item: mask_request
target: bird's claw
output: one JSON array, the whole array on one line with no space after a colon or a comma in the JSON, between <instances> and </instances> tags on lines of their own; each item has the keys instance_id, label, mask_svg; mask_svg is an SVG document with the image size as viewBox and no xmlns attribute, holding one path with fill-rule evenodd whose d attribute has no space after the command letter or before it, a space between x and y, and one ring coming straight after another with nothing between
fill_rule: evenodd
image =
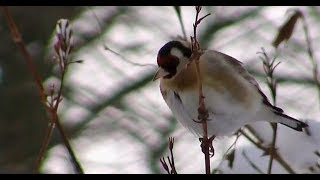
<instances>
[{"instance_id":1,"label":"bird's claw","mask_svg":"<svg viewBox=\"0 0 320 180\"><path fill-rule=\"evenodd\" d=\"M214 155L214 149L212 143L215 137L216 136L211 136L209 139L199 138L200 143L201 141L201 146L200 144L203 153L206 153L207 149L206 146L208 146L209 153L210 157L213 157Z\"/></svg>"},{"instance_id":2,"label":"bird's claw","mask_svg":"<svg viewBox=\"0 0 320 180\"><path fill-rule=\"evenodd\" d=\"M199 120L192 119L193 121L197 123L201 123L203 121ZM200 137L199 139L201 139Z\"/></svg>"},{"instance_id":3,"label":"bird's claw","mask_svg":"<svg viewBox=\"0 0 320 180\"><path fill-rule=\"evenodd\" d=\"M194 122L198 123L202 123L202 120L198 120L192 119ZM205 120L210 121L213 119L208 119L208 118Z\"/></svg>"}]
</instances>

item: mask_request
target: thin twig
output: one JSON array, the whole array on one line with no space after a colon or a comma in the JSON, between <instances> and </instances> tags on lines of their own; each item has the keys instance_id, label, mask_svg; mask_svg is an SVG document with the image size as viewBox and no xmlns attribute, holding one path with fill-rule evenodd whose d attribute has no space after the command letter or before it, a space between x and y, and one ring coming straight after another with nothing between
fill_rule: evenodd
<instances>
[{"instance_id":1,"label":"thin twig","mask_svg":"<svg viewBox=\"0 0 320 180\"><path fill-rule=\"evenodd\" d=\"M111 49L105 44L104 45L104 49L111 52L112 53L118 56L126 62L132 65L137 66L143 66L141 67L147 66L151 66L157 68L157 65L149 63L136 63L129 60L119 53ZM93 15L98 24L98 30L99 34L102 34L102 24L97 15L92 8L93 7L86 7Z\"/></svg>"},{"instance_id":2,"label":"thin twig","mask_svg":"<svg viewBox=\"0 0 320 180\"><path fill-rule=\"evenodd\" d=\"M147 66L151 66L157 68L157 65L149 63L139 63L133 62L129 60L125 57L119 53L111 49L105 44L104 47L105 50L109 51L119 57L126 62L132 65L136 66L140 66L142 67Z\"/></svg>"}]
</instances>

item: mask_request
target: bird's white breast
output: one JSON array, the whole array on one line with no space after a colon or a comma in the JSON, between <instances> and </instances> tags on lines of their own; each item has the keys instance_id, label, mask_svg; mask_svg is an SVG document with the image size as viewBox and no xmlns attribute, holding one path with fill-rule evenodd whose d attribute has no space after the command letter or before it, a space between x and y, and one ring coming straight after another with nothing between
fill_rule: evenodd
<instances>
[{"instance_id":1,"label":"bird's white breast","mask_svg":"<svg viewBox=\"0 0 320 180\"><path fill-rule=\"evenodd\" d=\"M231 96L227 91L216 91L208 86L203 86L203 93L205 97L205 105L209 112L208 131L209 135L221 136L230 135L238 129L249 122L256 121L254 118L256 110L259 109L261 102L255 102L249 107L245 106L236 99ZM199 96L198 91L189 91L175 92L171 90L167 90L165 100L168 105L172 111L177 120L183 125L189 129L196 134L201 136L203 135L203 131L201 123L197 123L198 119Z\"/></svg>"}]
</instances>

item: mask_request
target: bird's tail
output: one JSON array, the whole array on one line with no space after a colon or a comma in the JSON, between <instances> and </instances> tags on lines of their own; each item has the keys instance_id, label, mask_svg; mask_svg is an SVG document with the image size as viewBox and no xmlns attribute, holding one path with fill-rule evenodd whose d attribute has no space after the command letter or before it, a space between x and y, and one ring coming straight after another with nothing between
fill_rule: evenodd
<instances>
[{"instance_id":1,"label":"bird's tail","mask_svg":"<svg viewBox=\"0 0 320 180\"><path fill-rule=\"evenodd\" d=\"M302 131L302 128L309 126L305 123L289 116L279 112L272 112L275 113L277 116L277 122L278 122L286 126L298 131Z\"/></svg>"}]
</instances>

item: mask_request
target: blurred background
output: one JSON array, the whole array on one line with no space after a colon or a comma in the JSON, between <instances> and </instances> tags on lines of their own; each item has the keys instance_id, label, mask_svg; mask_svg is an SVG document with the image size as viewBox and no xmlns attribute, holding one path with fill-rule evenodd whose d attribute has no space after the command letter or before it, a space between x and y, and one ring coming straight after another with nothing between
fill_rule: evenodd
<instances>
[{"instance_id":1,"label":"blurred background","mask_svg":"<svg viewBox=\"0 0 320 180\"><path fill-rule=\"evenodd\" d=\"M151 81L157 68L156 59L158 50L168 41L183 35L177 14L173 6L153 7L118 6L94 7L50 6L22 7L8 7L36 64L45 86L58 85L60 81L56 65L53 60L53 47L56 22L61 18L69 19L72 25L74 45L72 60L83 60L83 64L70 64L63 88L63 100L59 108L59 116L68 135L73 149L85 173L165 173L158 159L168 156L168 137L175 137L174 156L178 173L204 173L204 158L200 148L198 137L189 132L176 121L162 98L159 89L159 81ZM309 123L309 133L294 131L280 124L277 140L278 152L296 173L320 173L319 148L320 137L319 130L319 87L314 79L315 65L311 63L302 19L297 21L292 36L287 43L280 44L277 52L271 44L281 27L292 15L291 7L281 6L277 7L205 6L200 14L212 13L200 25L198 31L198 39L203 48L218 50L243 62L245 66L256 78L265 94L271 99L270 92L267 86L259 53L263 47L272 58L277 53L277 61L282 61L275 71L275 77L279 79L277 90L277 103L287 114ZM49 119L38 95L37 88L25 61L13 41L5 18L0 14L0 173L31 173L45 135ZM262 151L244 137L220 137L214 141L215 155L212 159L212 168L217 173L266 173L269 159ZM41 173L74 173L68 152L63 144L59 133L55 130L41 168ZM295 7L303 13L308 29L315 61L319 62L320 7ZM179 8L188 38L192 35L195 10L193 6L183 7ZM272 135L271 126L265 122L251 124L266 146L270 143ZM272 173L289 173L275 160ZM237 138L236 145L229 149Z\"/></svg>"}]
</instances>

